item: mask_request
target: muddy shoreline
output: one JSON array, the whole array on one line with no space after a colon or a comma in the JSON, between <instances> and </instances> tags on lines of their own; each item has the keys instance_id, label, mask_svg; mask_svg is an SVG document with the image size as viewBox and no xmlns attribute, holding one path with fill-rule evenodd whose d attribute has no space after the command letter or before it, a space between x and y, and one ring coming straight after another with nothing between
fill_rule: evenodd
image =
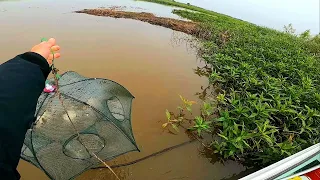
<instances>
[{"instance_id":1,"label":"muddy shoreline","mask_svg":"<svg viewBox=\"0 0 320 180\"><path fill-rule=\"evenodd\" d=\"M75 13L83 13L91 15L118 18L132 19L141 21L149 23L153 25L156 25L172 29L173 30L183 32L187 34L193 35L197 34L198 30L198 24L194 22L188 21L179 20L171 18L158 17L151 13L141 12L132 12L117 10L113 8L108 9L104 8L99 8L97 9L86 9L78 11L75 11Z\"/></svg>"}]
</instances>

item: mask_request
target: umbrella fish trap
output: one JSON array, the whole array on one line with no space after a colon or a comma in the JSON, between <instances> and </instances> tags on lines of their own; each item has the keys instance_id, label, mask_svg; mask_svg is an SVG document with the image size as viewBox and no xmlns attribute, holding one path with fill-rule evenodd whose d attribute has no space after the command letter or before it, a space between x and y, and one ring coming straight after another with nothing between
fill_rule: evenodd
<instances>
[{"instance_id":1,"label":"umbrella fish trap","mask_svg":"<svg viewBox=\"0 0 320 180\"><path fill-rule=\"evenodd\" d=\"M28 130L21 153L22 159L26 160L45 172L50 178L59 180L72 179L86 170L91 168L101 163L98 159L109 160L128 152L138 150L133 134L131 124L131 107L134 96L122 86L117 83L110 80L84 77L74 72L65 72L58 81L59 87L58 92L48 93L43 92L39 98L35 115L37 119L31 128ZM54 82L54 78L48 81Z\"/></svg>"}]
</instances>

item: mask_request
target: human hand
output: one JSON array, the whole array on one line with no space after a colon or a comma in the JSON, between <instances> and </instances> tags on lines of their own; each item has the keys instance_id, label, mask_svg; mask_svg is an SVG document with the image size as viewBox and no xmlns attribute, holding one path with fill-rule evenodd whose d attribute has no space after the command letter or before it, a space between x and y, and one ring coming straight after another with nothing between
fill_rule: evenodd
<instances>
[{"instance_id":1,"label":"human hand","mask_svg":"<svg viewBox=\"0 0 320 180\"><path fill-rule=\"evenodd\" d=\"M42 42L39 44L34 46L31 50L31 52L34 52L40 55L46 59L49 65L53 64L52 63L52 60L55 59L60 58L61 54L57 52L60 50L60 46L56 45L56 40L54 38L50 38L48 41Z\"/></svg>"}]
</instances>

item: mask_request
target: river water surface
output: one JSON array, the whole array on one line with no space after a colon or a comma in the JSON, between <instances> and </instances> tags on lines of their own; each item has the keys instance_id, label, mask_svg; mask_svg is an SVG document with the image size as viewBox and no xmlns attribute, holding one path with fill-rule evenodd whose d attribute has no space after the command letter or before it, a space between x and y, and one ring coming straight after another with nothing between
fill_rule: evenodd
<instances>
[{"instance_id":1,"label":"river water surface","mask_svg":"<svg viewBox=\"0 0 320 180\"><path fill-rule=\"evenodd\" d=\"M129 162L168 147L190 140L182 131L179 135L173 135L162 131L160 121L165 120L165 109L174 110L180 102L178 93L189 99L196 100L195 93L201 91L199 87L207 85L207 79L195 75L193 69L201 65L193 51L187 48L184 44L176 45L173 41L176 32L168 29L133 20L108 18L72 13L73 11L88 8L107 7L115 5L120 6L126 6L128 10L152 12L160 16L178 18L169 12L173 9L159 5L127 0L73 0L69 1L57 0L42 0L6 1L0 0L0 64L16 55L27 51L34 45L38 43L42 37L55 37L62 48L62 58L56 61L56 66L63 72L71 70L88 77L97 77L111 79L125 86L135 97L132 112L132 124L135 137L141 152L133 152L122 156L109 163L113 164ZM206 180L229 178L245 170L244 167L233 161L227 161L223 164L204 157L199 153L200 146L197 142L185 146L130 166L114 169L121 179L134 180L171 180L175 179ZM41 171L28 163L21 160L18 168L23 180L44 180L49 179ZM79 180L92 179L100 180L105 179L115 179L108 170L90 170L78 177Z\"/></svg>"}]
</instances>

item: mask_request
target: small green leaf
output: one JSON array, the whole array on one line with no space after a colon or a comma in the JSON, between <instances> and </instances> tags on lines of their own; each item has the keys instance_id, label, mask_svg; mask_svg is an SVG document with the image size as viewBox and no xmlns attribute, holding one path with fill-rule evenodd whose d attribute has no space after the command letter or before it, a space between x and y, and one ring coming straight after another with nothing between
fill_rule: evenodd
<instances>
[{"instance_id":1,"label":"small green leaf","mask_svg":"<svg viewBox=\"0 0 320 180\"><path fill-rule=\"evenodd\" d=\"M42 37L41 42L45 42L49 40L47 38L43 38Z\"/></svg>"},{"instance_id":2,"label":"small green leaf","mask_svg":"<svg viewBox=\"0 0 320 180\"><path fill-rule=\"evenodd\" d=\"M177 123L179 122L179 120L173 119L174 120L169 120L170 122Z\"/></svg>"},{"instance_id":3,"label":"small green leaf","mask_svg":"<svg viewBox=\"0 0 320 180\"><path fill-rule=\"evenodd\" d=\"M167 110L166 109L166 114L167 120L170 120L171 119L171 115L169 111Z\"/></svg>"},{"instance_id":4,"label":"small green leaf","mask_svg":"<svg viewBox=\"0 0 320 180\"><path fill-rule=\"evenodd\" d=\"M202 125L203 121L203 118L199 116L196 116L195 119L196 121L194 122L198 125Z\"/></svg>"},{"instance_id":5,"label":"small green leaf","mask_svg":"<svg viewBox=\"0 0 320 180\"><path fill-rule=\"evenodd\" d=\"M251 148L251 146L244 140L241 141L249 148Z\"/></svg>"},{"instance_id":6,"label":"small green leaf","mask_svg":"<svg viewBox=\"0 0 320 180\"><path fill-rule=\"evenodd\" d=\"M306 145L307 141L305 140L300 138L299 137L297 141L302 142L300 143L305 143Z\"/></svg>"},{"instance_id":7,"label":"small green leaf","mask_svg":"<svg viewBox=\"0 0 320 180\"><path fill-rule=\"evenodd\" d=\"M178 132L180 132L178 127L174 124L171 124L173 129Z\"/></svg>"},{"instance_id":8,"label":"small green leaf","mask_svg":"<svg viewBox=\"0 0 320 180\"><path fill-rule=\"evenodd\" d=\"M187 129L193 131L197 129L196 127L192 127Z\"/></svg>"},{"instance_id":9,"label":"small green leaf","mask_svg":"<svg viewBox=\"0 0 320 180\"><path fill-rule=\"evenodd\" d=\"M213 120L218 121L222 122L226 120L226 118L225 117L221 117Z\"/></svg>"},{"instance_id":10,"label":"small green leaf","mask_svg":"<svg viewBox=\"0 0 320 180\"><path fill-rule=\"evenodd\" d=\"M217 135L225 139L226 140L227 140L229 139L225 136L221 134L219 134Z\"/></svg>"},{"instance_id":11,"label":"small green leaf","mask_svg":"<svg viewBox=\"0 0 320 180\"><path fill-rule=\"evenodd\" d=\"M186 107L187 111L192 112L192 108L189 106Z\"/></svg>"},{"instance_id":12,"label":"small green leaf","mask_svg":"<svg viewBox=\"0 0 320 180\"><path fill-rule=\"evenodd\" d=\"M253 113L247 118L253 118L257 116L259 114L255 113Z\"/></svg>"},{"instance_id":13,"label":"small green leaf","mask_svg":"<svg viewBox=\"0 0 320 180\"><path fill-rule=\"evenodd\" d=\"M178 121L181 122L184 120L184 117L178 117Z\"/></svg>"},{"instance_id":14,"label":"small green leaf","mask_svg":"<svg viewBox=\"0 0 320 180\"><path fill-rule=\"evenodd\" d=\"M168 124L169 123L164 123L162 126L162 128L166 128Z\"/></svg>"},{"instance_id":15,"label":"small green leaf","mask_svg":"<svg viewBox=\"0 0 320 180\"><path fill-rule=\"evenodd\" d=\"M201 129L197 129L198 136L200 137L201 135Z\"/></svg>"},{"instance_id":16,"label":"small green leaf","mask_svg":"<svg viewBox=\"0 0 320 180\"><path fill-rule=\"evenodd\" d=\"M184 102L185 102L185 99L181 96L183 95L179 95L180 99Z\"/></svg>"},{"instance_id":17,"label":"small green leaf","mask_svg":"<svg viewBox=\"0 0 320 180\"><path fill-rule=\"evenodd\" d=\"M57 74L55 75L58 80L62 77L61 76L60 74Z\"/></svg>"},{"instance_id":18,"label":"small green leaf","mask_svg":"<svg viewBox=\"0 0 320 180\"><path fill-rule=\"evenodd\" d=\"M234 151L231 150L228 155L229 156L233 156L234 155Z\"/></svg>"},{"instance_id":19,"label":"small green leaf","mask_svg":"<svg viewBox=\"0 0 320 180\"><path fill-rule=\"evenodd\" d=\"M285 111L285 112L295 114L297 114L297 111L293 109L288 109L286 110Z\"/></svg>"}]
</instances>

